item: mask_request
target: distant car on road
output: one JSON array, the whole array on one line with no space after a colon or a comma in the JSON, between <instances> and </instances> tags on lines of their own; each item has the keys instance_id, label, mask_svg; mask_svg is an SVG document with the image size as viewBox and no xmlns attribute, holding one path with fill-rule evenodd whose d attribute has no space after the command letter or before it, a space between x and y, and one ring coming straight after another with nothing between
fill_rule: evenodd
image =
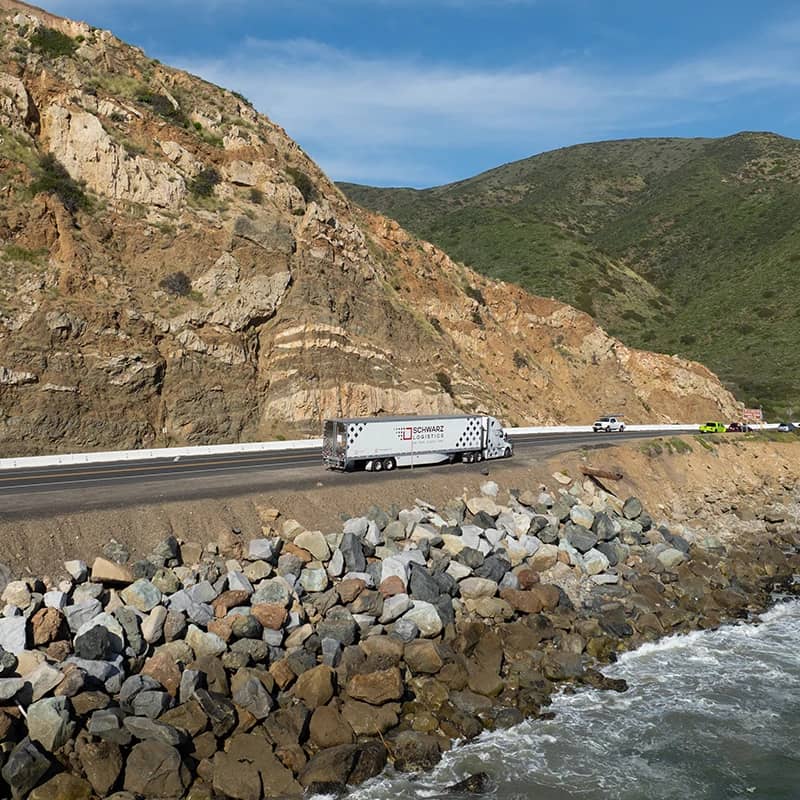
<instances>
[{"instance_id":1,"label":"distant car on road","mask_svg":"<svg viewBox=\"0 0 800 800\"><path fill-rule=\"evenodd\" d=\"M732 422L727 428L727 432L752 432L752 427L748 425L737 422Z\"/></svg>"},{"instance_id":2,"label":"distant car on road","mask_svg":"<svg viewBox=\"0 0 800 800\"><path fill-rule=\"evenodd\" d=\"M780 432L797 432L800 428L797 423L787 422L780 422L777 429Z\"/></svg>"},{"instance_id":3,"label":"distant car on road","mask_svg":"<svg viewBox=\"0 0 800 800\"><path fill-rule=\"evenodd\" d=\"M618 415L616 416L604 416L595 421L592 427L593 432L624 432L625 426Z\"/></svg>"},{"instance_id":4,"label":"distant car on road","mask_svg":"<svg viewBox=\"0 0 800 800\"><path fill-rule=\"evenodd\" d=\"M726 427L724 423L717 421L710 421L699 426L700 433L726 433Z\"/></svg>"}]
</instances>

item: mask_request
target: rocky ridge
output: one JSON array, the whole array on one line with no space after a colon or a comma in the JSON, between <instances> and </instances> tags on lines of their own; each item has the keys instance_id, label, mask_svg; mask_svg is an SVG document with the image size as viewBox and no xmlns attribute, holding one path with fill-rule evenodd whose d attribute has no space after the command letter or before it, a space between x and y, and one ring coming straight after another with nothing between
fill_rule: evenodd
<instances>
[{"instance_id":1,"label":"rocky ridge","mask_svg":"<svg viewBox=\"0 0 800 800\"><path fill-rule=\"evenodd\" d=\"M477 496L459 498L438 508L420 499L406 509L372 507L365 516L345 519L332 532L310 531L272 508L257 539L232 530L211 545L165 539L148 558L131 563L125 546L112 540L90 568L82 561L66 562L63 577L16 580L1 568L3 613L0 623L0 775L14 798L235 798L244 800L338 791L378 774L390 760L398 770L429 769L454 741L546 713L550 695L565 682L624 692L624 682L609 680L597 669L621 652L669 633L711 627L765 609L776 586L789 586L800 565L800 484L788 477L767 496L758 492L759 512L738 497L736 534L719 526L722 497L707 497L714 508L707 516L680 523L654 519L637 497L619 498L590 478L575 480L559 471L547 485L506 492L487 480Z\"/></svg>"},{"instance_id":2,"label":"rocky ridge","mask_svg":"<svg viewBox=\"0 0 800 800\"><path fill-rule=\"evenodd\" d=\"M481 278L388 221L354 208L280 127L256 112L244 98L157 62L103 30L51 15L15 0L1 0L0 5L0 327L0 451L9 454L249 440L318 430L320 419L330 415L488 411L512 424L584 421L610 406L635 421L734 416L735 400L700 364L625 348L574 308Z\"/></svg>"}]
</instances>

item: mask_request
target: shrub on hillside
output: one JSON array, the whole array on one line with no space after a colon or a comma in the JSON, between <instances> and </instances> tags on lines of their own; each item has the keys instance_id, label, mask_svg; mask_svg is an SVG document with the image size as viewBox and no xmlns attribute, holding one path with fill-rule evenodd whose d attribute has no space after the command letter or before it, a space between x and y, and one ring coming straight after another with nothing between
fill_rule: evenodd
<instances>
[{"instance_id":1,"label":"shrub on hillside","mask_svg":"<svg viewBox=\"0 0 800 800\"><path fill-rule=\"evenodd\" d=\"M444 372L438 372L435 377L437 381L445 393L453 397L453 389L451 380L448 374Z\"/></svg>"},{"instance_id":2,"label":"shrub on hillside","mask_svg":"<svg viewBox=\"0 0 800 800\"><path fill-rule=\"evenodd\" d=\"M180 108L175 106L171 100L166 96L162 94L153 92L148 89L142 89L136 93L136 100L141 103L149 107L152 112L160 116L168 121L185 128L189 128L189 120Z\"/></svg>"},{"instance_id":3,"label":"shrub on hillside","mask_svg":"<svg viewBox=\"0 0 800 800\"><path fill-rule=\"evenodd\" d=\"M316 190L309 176L300 170L293 167L288 167L286 171L292 180L295 186L301 193L306 203L312 201L316 196Z\"/></svg>"},{"instance_id":4,"label":"shrub on hillside","mask_svg":"<svg viewBox=\"0 0 800 800\"><path fill-rule=\"evenodd\" d=\"M209 167L204 169L193 178L189 183L188 187L191 193L200 197L208 197L212 195L215 186L220 183L221 178L218 171L213 167Z\"/></svg>"},{"instance_id":5,"label":"shrub on hillside","mask_svg":"<svg viewBox=\"0 0 800 800\"><path fill-rule=\"evenodd\" d=\"M167 292L174 295L181 296L188 296L191 291L191 280L188 275L181 271L177 271L166 276L159 282L159 286Z\"/></svg>"},{"instance_id":6,"label":"shrub on hillside","mask_svg":"<svg viewBox=\"0 0 800 800\"><path fill-rule=\"evenodd\" d=\"M63 56L69 56L73 55L78 46L77 42L67 35L59 31L45 27L41 27L30 36L30 43L33 50L42 54L53 58Z\"/></svg>"}]
</instances>

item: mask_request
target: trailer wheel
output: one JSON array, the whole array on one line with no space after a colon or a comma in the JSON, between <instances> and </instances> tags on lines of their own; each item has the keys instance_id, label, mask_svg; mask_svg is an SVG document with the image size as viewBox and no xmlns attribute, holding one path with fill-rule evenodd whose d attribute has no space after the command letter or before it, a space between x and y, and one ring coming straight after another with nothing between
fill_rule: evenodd
<instances>
[{"instance_id":1,"label":"trailer wheel","mask_svg":"<svg viewBox=\"0 0 800 800\"><path fill-rule=\"evenodd\" d=\"M372 462L372 471L377 472L381 471L383 468L383 462L379 459L377 459Z\"/></svg>"},{"instance_id":2,"label":"trailer wheel","mask_svg":"<svg viewBox=\"0 0 800 800\"><path fill-rule=\"evenodd\" d=\"M388 471L390 471L394 469L396 465L394 458L389 458L384 460L383 464L383 468Z\"/></svg>"},{"instance_id":3,"label":"trailer wheel","mask_svg":"<svg viewBox=\"0 0 800 800\"><path fill-rule=\"evenodd\" d=\"M511 448L510 447L506 447L504 453L504 458L510 458L512 454Z\"/></svg>"},{"instance_id":4,"label":"trailer wheel","mask_svg":"<svg viewBox=\"0 0 800 800\"><path fill-rule=\"evenodd\" d=\"M462 455L462 462L465 463L472 463L473 459L473 457L472 453L467 452Z\"/></svg>"},{"instance_id":5,"label":"trailer wheel","mask_svg":"<svg viewBox=\"0 0 800 800\"><path fill-rule=\"evenodd\" d=\"M479 451L475 453L475 461L480 463L483 459L483 452Z\"/></svg>"}]
</instances>

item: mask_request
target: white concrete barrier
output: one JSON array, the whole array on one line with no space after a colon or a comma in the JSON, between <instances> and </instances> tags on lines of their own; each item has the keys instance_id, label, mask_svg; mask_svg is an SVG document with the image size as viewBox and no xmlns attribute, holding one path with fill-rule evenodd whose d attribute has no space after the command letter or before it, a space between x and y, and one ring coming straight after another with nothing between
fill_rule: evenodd
<instances>
[{"instance_id":1,"label":"white concrete barrier","mask_svg":"<svg viewBox=\"0 0 800 800\"><path fill-rule=\"evenodd\" d=\"M322 438L298 440L244 443L119 451L106 451L46 456L37 456L0 459L0 469L18 469L65 465L75 465L124 461L144 461L162 459L179 459L183 457L192 457L250 453L275 452L320 449L322 445ZM505 429L511 436L545 434L587 433L593 431L590 425L580 426L542 426L511 428ZM660 432L669 433L697 431L700 423L693 424L645 425L625 425L625 431ZM762 429L774 429L779 426L775 423L758 426Z\"/></svg>"}]
</instances>

